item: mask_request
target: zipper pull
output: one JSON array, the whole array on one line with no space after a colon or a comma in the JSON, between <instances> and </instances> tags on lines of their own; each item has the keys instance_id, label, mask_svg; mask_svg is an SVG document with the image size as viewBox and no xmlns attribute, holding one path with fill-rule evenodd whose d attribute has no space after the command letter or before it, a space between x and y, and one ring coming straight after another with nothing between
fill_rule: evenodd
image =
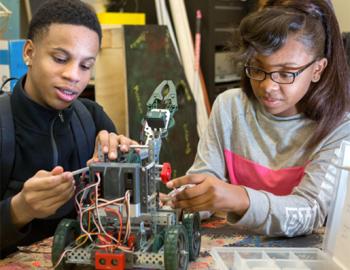
<instances>
[{"instance_id":1,"label":"zipper pull","mask_svg":"<svg viewBox=\"0 0 350 270\"><path fill-rule=\"evenodd\" d=\"M58 115L62 123L64 123L64 118L61 110Z\"/></svg>"}]
</instances>

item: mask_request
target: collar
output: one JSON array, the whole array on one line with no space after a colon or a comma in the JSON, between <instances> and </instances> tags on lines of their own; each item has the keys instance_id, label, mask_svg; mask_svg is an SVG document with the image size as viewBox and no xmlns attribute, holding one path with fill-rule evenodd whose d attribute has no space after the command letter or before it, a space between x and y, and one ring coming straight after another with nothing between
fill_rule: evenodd
<instances>
[{"instance_id":1,"label":"collar","mask_svg":"<svg viewBox=\"0 0 350 270\"><path fill-rule=\"evenodd\" d=\"M30 98L26 93L23 86L24 86L26 75L17 82L14 88L13 92L11 96L11 100L12 110L16 124L18 123L36 131L47 133L49 132L50 124L55 118L59 117L59 113L63 117L64 121L56 121L61 123L61 125L68 125L71 119L73 111L73 106L70 105L69 107L61 111L50 108L45 107L37 103Z\"/></svg>"},{"instance_id":2,"label":"collar","mask_svg":"<svg viewBox=\"0 0 350 270\"><path fill-rule=\"evenodd\" d=\"M270 120L279 122L295 120L304 119L306 119L305 115L303 113L299 113L291 116L277 116L272 114L267 111L266 110L255 98L254 100L255 106L256 106L258 111L259 111L265 116L270 119Z\"/></svg>"}]
</instances>

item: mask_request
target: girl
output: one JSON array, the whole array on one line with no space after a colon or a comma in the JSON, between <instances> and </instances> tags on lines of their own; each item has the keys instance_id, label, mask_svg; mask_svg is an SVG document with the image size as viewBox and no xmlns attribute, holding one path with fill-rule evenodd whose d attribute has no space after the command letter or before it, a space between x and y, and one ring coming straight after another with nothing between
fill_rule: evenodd
<instances>
[{"instance_id":1,"label":"girl","mask_svg":"<svg viewBox=\"0 0 350 270\"><path fill-rule=\"evenodd\" d=\"M350 119L348 114L349 94L349 73L339 28L332 5L325 0L276 0L266 2L261 9L243 19L240 26L241 47L240 54L245 63L241 79L242 89L233 89L225 92L218 97L214 104L207 133L200 140L195 161L187 175L169 182L167 187L174 188L188 184L196 184L176 194L174 198L174 206L192 211L224 211L228 213L227 220L235 227L269 235L280 235L293 236L310 233L318 227L323 225L335 190L337 169L332 164L339 162L339 151L341 143L345 140L350 141Z\"/></svg>"}]
</instances>

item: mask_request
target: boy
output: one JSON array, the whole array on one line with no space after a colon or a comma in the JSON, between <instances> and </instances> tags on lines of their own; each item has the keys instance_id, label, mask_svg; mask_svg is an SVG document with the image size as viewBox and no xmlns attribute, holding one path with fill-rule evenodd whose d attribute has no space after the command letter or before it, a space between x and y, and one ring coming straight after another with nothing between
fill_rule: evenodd
<instances>
[{"instance_id":1,"label":"boy","mask_svg":"<svg viewBox=\"0 0 350 270\"><path fill-rule=\"evenodd\" d=\"M15 157L9 179L0 179L8 183L6 190L1 190L0 215L0 256L3 257L16 250L16 246L27 245L54 234L57 223L64 217L71 217L75 215L73 200L76 185L71 172L84 166L89 158L97 159L97 145L101 144L102 151L115 160L118 146L122 144L121 151L127 151L130 144L135 142L121 135L117 135L113 123L100 106L90 100L78 98L89 82L92 70L101 42L102 33L96 15L91 8L79 0L50 0L41 6L30 23L27 42L24 47L23 57L28 69L27 74L18 81L11 96L12 115L15 129ZM76 108L79 104L87 111L96 131L88 145L91 150L84 156L81 155L82 148L78 141L86 139L76 135L72 119L77 116Z\"/></svg>"}]
</instances>

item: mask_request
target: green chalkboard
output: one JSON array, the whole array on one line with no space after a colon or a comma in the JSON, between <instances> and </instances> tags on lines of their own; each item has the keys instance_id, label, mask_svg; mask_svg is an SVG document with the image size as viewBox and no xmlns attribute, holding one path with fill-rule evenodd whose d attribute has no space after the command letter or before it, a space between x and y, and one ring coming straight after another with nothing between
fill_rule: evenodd
<instances>
[{"instance_id":1,"label":"green chalkboard","mask_svg":"<svg viewBox=\"0 0 350 270\"><path fill-rule=\"evenodd\" d=\"M129 134L131 138L139 138L141 127L141 121L147 110L146 103L153 92L160 83L164 80L172 80L177 88L178 106L178 110L175 114L175 126L169 131L169 135L163 143L160 158L160 162L170 162L173 170L173 177L177 177L183 175L193 163L197 147L198 140L198 136L196 128L196 112L195 103L185 78L182 67L177 57L168 32L166 26L150 25L144 26L124 26L127 79L128 96Z\"/></svg>"}]
</instances>

